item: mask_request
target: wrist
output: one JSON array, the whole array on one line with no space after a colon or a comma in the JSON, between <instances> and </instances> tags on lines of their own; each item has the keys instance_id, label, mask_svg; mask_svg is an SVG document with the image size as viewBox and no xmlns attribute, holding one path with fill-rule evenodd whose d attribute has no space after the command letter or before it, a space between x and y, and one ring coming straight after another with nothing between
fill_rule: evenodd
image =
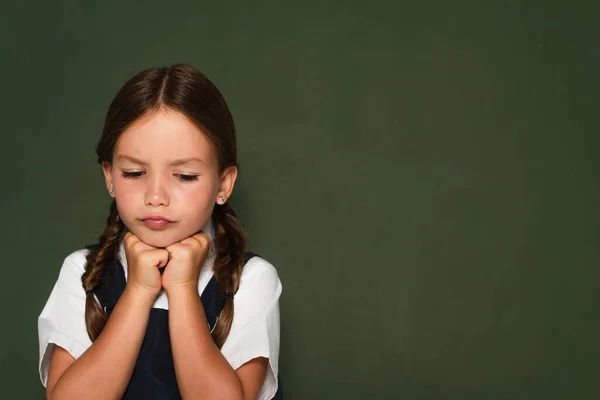
<instances>
[{"instance_id":1,"label":"wrist","mask_svg":"<svg viewBox=\"0 0 600 400\"><path fill-rule=\"evenodd\" d=\"M143 303L152 306L158 295L154 289L144 287L134 283L135 284L128 283L125 288L123 295L133 299L134 301Z\"/></svg>"},{"instance_id":2,"label":"wrist","mask_svg":"<svg viewBox=\"0 0 600 400\"><path fill-rule=\"evenodd\" d=\"M168 286L164 288L167 295L169 299L177 297L189 298L192 297L199 297L198 287L197 282L191 282L187 283L181 283Z\"/></svg>"}]
</instances>

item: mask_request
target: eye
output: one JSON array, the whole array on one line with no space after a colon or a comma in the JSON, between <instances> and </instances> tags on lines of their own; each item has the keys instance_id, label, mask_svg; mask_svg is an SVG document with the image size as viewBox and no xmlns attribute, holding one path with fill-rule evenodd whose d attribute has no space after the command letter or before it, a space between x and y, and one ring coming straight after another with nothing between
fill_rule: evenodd
<instances>
[{"instance_id":1,"label":"eye","mask_svg":"<svg viewBox=\"0 0 600 400\"><path fill-rule=\"evenodd\" d=\"M121 174L123 178L131 179L135 179L140 178L143 173L143 171L133 171L135 172L122 171L122 174Z\"/></svg>"},{"instance_id":2,"label":"eye","mask_svg":"<svg viewBox=\"0 0 600 400\"><path fill-rule=\"evenodd\" d=\"M198 180L198 175L177 174L176 174L175 173L176 178L177 176L179 180L185 182L189 182Z\"/></svg>"}]
</instances>

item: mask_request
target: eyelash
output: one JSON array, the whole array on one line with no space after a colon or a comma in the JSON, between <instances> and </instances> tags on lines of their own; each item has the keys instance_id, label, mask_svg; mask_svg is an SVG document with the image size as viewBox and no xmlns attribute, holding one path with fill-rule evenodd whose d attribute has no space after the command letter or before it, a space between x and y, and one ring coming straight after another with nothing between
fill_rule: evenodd
<instances>
[{"instance_id":1,"label":"eyelash","mask_svg":"<svg viewBox=\"0 0 600 400\"><path fill-rule=\"evenodd\" d=\"M198 180L198 175L176 174L173 175L177 177L178 177L179 180L183 182L192 182ZM143 173L142 171L132 172L122 171L121 175L123 178L130 179L136 179L140 178Z\"/></svg>"}]
</instances>

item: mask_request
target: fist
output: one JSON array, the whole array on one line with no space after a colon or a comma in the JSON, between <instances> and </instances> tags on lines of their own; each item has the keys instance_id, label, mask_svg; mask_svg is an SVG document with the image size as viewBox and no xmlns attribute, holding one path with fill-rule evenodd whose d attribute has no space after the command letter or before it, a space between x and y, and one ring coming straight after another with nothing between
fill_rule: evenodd
<instances>
[{"instance_id":1,"label":"fist","mask_svg":"<svg viewBox=\"0 0 600 400\"><path fill-rule=\"evenodd\" d=\"M201 232L165 248L169 252L170 258L162 276L162 286L168 294L170 290L177 288L191 288L197 291L198 281L200 270L210 248L210 239L205 233Z\"/></svg>"},{"instance_id":2,"label":"fist","mask_svg":"<svg viewBox=\"0 0 600 400\"><path fill-rule=\"evenodd\" d=\"M157 296L162 289L161 276L159 269L167 264L169 259L169 252L165 249L161 249L150 246L145 243L132 233L128 232L124 237L124 244L128 268L128 273L127 286L141 288Z\"/></svg>"}]
</instances>

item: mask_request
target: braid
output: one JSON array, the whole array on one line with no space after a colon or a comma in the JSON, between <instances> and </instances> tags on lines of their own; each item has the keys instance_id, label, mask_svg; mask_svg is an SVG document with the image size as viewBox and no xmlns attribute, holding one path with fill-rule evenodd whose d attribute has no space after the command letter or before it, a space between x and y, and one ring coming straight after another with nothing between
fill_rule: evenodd
<instances>
[{"instance_id":1,"label":"braid","mask_svg":"<svg viewBox=\"0 0 600 400\"><path fill-rule=\"evenodd\" d=\"M228 203L221 205L216 205L212 216L215 229L214 244L216 255L213 267L215 277L221 289L226 293L236 293L239 287L241 275L244 264L244 254L246 243L246 236L234 210ZM222 312L212 333L213 340L220 349L222 347L229 333L233 319L234 311L234 303L232 298L228 297Z\"/></svg>"},{"instance_id":2,"label":"braid","mask_svg":"<svg viewBox=\"0 0 600 400\"><path fill-rule=\"evenodd\" d=\"M118 245L125 227L119 216L116 203L113 199L110 209L110 212L105 229L99 239L98 245L91 248L86 257L85 271L81 278L83 287L86 292L85 318L88 335L93 343L98 337L106 324L107 317L96 300L92 291L100 284L106 262L116 257L118 249Z\"/></svg>"}]
</instances>

